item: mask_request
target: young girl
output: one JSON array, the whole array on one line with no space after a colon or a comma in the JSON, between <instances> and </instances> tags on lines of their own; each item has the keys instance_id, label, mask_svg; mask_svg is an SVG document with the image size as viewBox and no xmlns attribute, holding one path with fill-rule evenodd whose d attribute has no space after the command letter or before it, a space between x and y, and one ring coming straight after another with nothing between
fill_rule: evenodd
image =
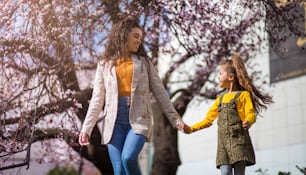
<instances>
[{"instance_id":1,"label":"young girl","mask_svg":"<svg viewBox=\"0 0 306 175\"><path fill-rule=\"evenodd\" d=\"M245 166L255 165L255 156L254 151L248 131L251 126L256 120L256 116L262 109L266 109L268 104L273 103L271 96L265 95L254 86L251 79L248 75L242 59L239 54L233 54L231 58L220 63L219 68L219 83L221 88L225 88L228 92L218 97L208 112L205 119L190 127L185 124L184 132L189 133L197 131L211 126L214 120L218 117L218 143L216 163L218 168L221 170L221 175L233 175L233 169L235 175L245 175Z\"/></svg>"}]
</instances>

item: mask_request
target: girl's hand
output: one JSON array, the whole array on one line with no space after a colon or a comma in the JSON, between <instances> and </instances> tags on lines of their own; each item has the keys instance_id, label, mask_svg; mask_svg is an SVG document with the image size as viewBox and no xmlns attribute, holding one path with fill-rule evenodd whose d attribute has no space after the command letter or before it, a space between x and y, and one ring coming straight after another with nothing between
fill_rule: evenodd
<instances>
[{"instance_id":1,"label":"girl's hand","mask_svg":"<svg viewBox=\"0 0 306 175\"><path fill-rule=\"evenodd\" d=\"M184 128L183 129L186 134L190 134L191 132L191 130L189 126L188 125L184 125Z\"/></svg>"},{"instance_id":2,"label":"girl's hand","mask_svg":"<svg viewBox=\"0 0 306 175\"><path fill-rule=\"evenodd\" d=\"M176 128L181 131L188 134L191 133L190 128L186 123L182 122L180 122L180 123L176 125Z\"/></svg>"},{"instance_id":3,"label":"girl's hand","mask_svg":"<svg viewBox=\"0 0 306 175\"><path fill-rule=\"evenodd\" d=\"M250 125L248 121L244 121L242 124L242 127L246 130L248 130L250 127Z\"/></svg>"},{"instance_id":4,"label":"girl's hand","mask_svg":"<svg viewBox=\"0 0 306 175\"><path fill-rule=\"evenodd\" d=\"M79 136L79 143L82 147L83 146L91 144L89 142L89 136L85 133L80 133Z\"/></svg>"}]
</instances>

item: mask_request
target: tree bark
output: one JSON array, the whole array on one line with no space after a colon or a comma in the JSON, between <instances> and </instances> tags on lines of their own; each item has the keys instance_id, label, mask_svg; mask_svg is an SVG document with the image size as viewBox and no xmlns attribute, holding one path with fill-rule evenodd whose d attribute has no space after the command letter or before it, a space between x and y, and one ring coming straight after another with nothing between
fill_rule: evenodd
<instances>
[{"instance_id":1,"label":"tree bark","mask_svg":"<svg viewBox=\"0 0 306 175\"><path fill-rule=\"evenodd\" d=\"M154 148L153 165L151 174L154 175L175 175L178 165L180 165L180 160L178 152L177 141L177 132L176 128L173 128L166 116L163 113L160 109L159 105L155 102L154 103L153 101L152 106L154 117L153 140Z\"/></svg>"}]
</instances>

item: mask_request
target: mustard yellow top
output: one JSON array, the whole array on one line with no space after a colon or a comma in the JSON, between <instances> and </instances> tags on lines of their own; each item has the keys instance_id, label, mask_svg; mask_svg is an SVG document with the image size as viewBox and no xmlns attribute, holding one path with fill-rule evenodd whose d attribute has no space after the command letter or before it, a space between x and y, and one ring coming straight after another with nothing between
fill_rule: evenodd
<instances>
[{"instance_id":1,"label":"mustard yellow top","mask_svg":"<svg viewBox=\"0 0 306 175\"><path fill-rule=\"evenodd\" d=\"M116 69L116 73L118 85L118 93L119 97L126 96L130 96L131 94L132 79L133 73L133 65L132 58L121 58L116 60L116 65L115 63Z\"/></svg>"},{"instance_id":2,"label":"mustard yellow top","mask_svg":"<svg viewBox=\"0 0 306 175\"><path fill-rule=\"evenodd\" d=\"M241 121L248 121L251 126L256 120L256 116L254 107L252 102L250 93L247 91L242 91L240 95L237 99L237 108ZM194 132L201 129L206 128L212 125L213 121L218 117L218 108L220 101L220 96L219 96L209 110L206 115L206 118L190 127L192 133L193 132ZM222 103L227 103L231 101L234 97L236 93L228 93L223 96Z\"/></svg>"}]
</instances>

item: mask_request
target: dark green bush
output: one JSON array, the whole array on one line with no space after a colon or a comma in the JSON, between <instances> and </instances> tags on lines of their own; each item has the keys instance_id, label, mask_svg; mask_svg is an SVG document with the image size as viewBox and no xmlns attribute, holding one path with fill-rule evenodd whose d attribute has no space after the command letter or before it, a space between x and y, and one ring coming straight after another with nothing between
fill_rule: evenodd
<instances>
[{"instance_id":1,"label":"dark green bush","mask_svg":"<svg viewBox=\"0 0 306 175\"><path fill-rule=\"evenodd\" d=\"M56 166L50 170L47 174L48 175L79 175L78 171L72 166L66 166L64 167Z\"/></svg>"},{"instance_id":2,"label":"dark green bush","mask_svg":"<svg viewBox=\"0 0 306 175\"><path fill-rule=\"evenodd\" d=\"M260 168L257 170L254 171L260 175L269 175L271 174L268 174L268 170L266 169L264 170ZM304 175L306 175L306 167L302 168L301 168L298 166L295 167ZM291 172L285 172L279 171L277 175L291 175Z\"/></svg>"}]
</instances>

